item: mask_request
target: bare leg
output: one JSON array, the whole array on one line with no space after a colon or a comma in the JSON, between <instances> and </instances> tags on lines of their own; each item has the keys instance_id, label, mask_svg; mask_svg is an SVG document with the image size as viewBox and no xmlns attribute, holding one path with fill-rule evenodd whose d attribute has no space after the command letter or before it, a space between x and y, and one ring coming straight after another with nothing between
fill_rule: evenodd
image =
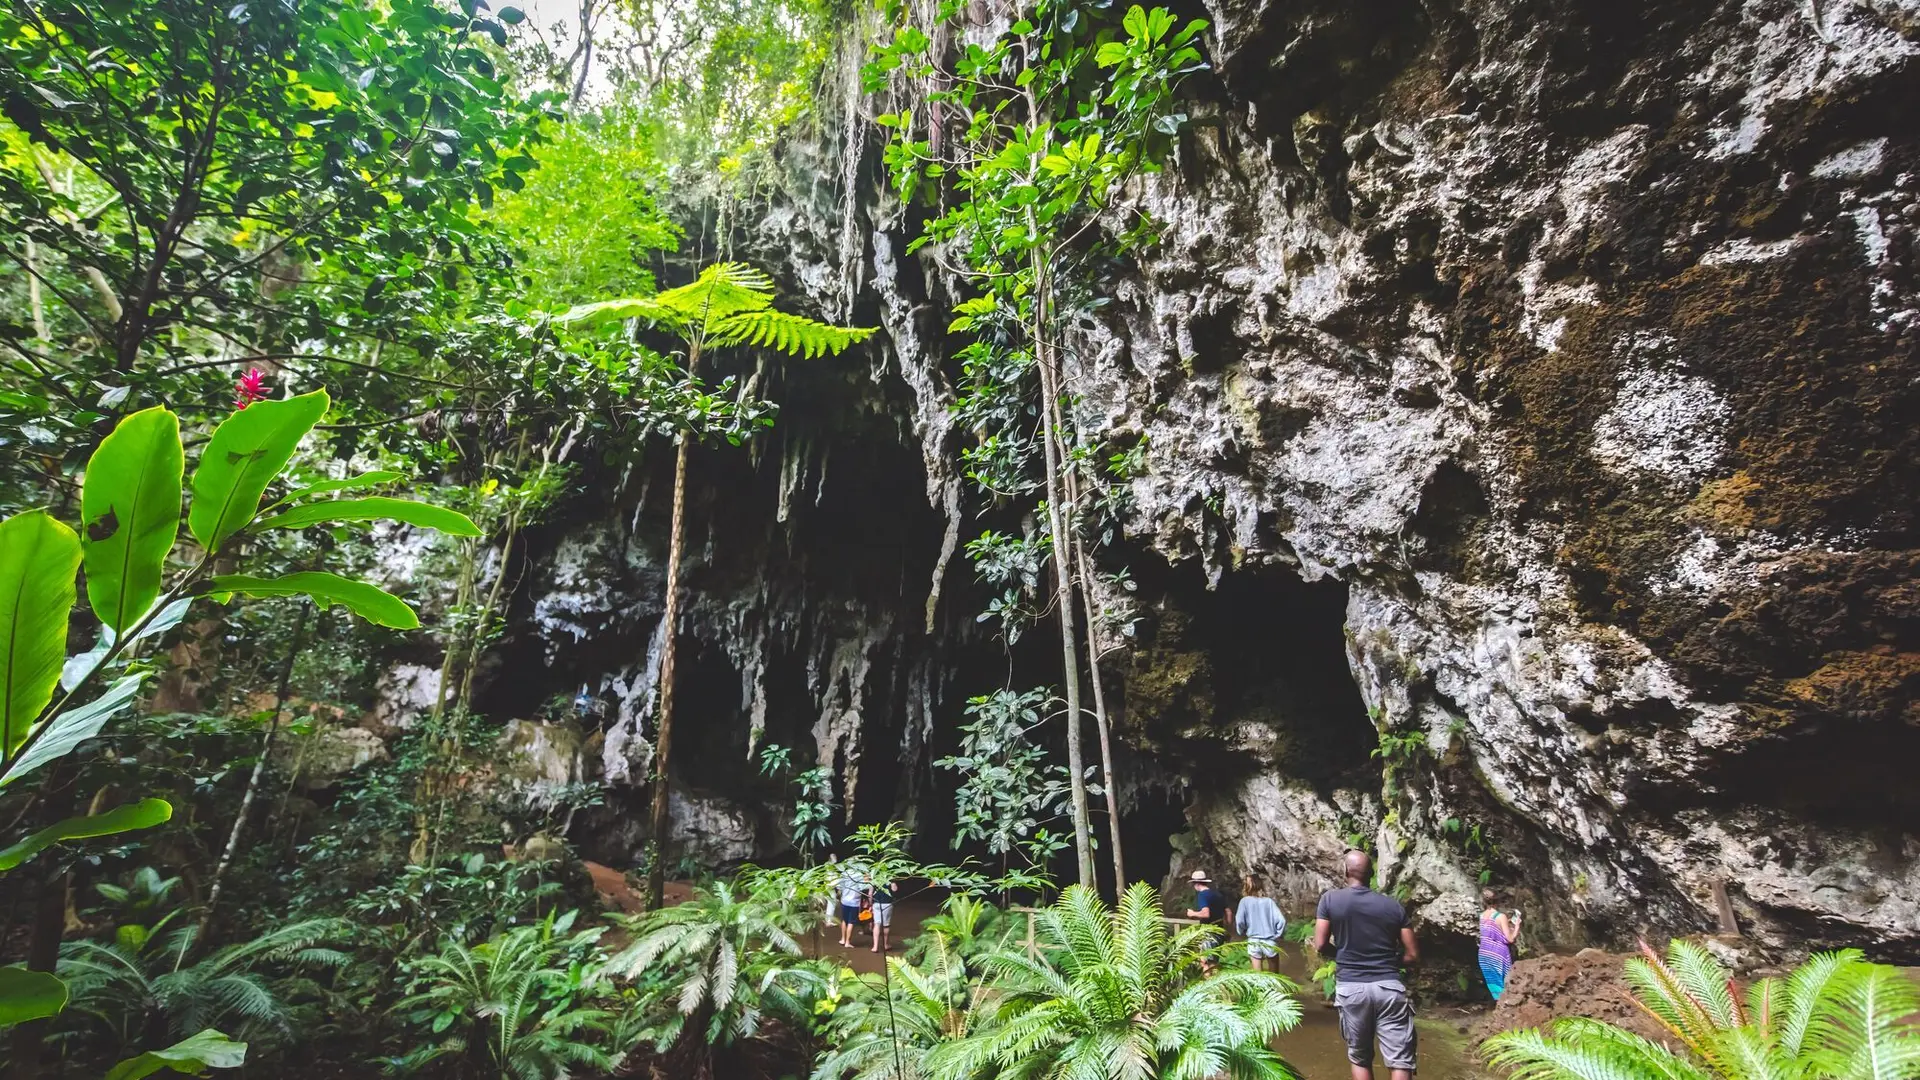
<instances>
[{"instance_id":1,"label":"bare leg","mask_svg":"<svg viewBox=\"0 0 1920 1080\"><path fill-rule=\"evenodd\" d=\"M1392 1069L1391 1074L1392 1080L1413 1080L1414 1074L1414 1070L1398 1069Z\"/></svg>"},{"instance_id":2,"label":"bare leg","mask_svg":"<svg viewBox=\"0 0 1920 1080\"><path fill-rule=\"evenodd\" d=\"M1372 1071L1370 1066L1354 1065L1350 1065L1352 1080L1372 1080Z\"/></svg>"}]
</instances>

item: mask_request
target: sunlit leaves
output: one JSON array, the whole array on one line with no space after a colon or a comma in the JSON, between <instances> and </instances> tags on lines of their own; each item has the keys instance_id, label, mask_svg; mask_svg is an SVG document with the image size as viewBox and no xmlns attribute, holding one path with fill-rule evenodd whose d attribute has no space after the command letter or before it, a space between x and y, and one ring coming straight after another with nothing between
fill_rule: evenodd
<instances>
[{"instance_id":1,"label":"sunlit leaves","mask_svg":"<svg viewBox=\"0 0 1920 1080\"><path fill-rule=\"evenodd\" d=\"M82 495L82 516L86 533L83 545L89 603L103 624L116 631L124 631L148 610L159 595L166 557L172 548L179 528L184 460L177 420L170 411L156 406L125 417L95 451L88 464Z\"/></svg>"},{"instance_id":2,"label":"sunlit leaves","mask_svg":"<svg viewBox=\"0 0 1920 1080\"><path fill-rule=\"evenodd\" d=\"M11 758L52 696L64 665L68 618L76 597L76 575L83 555L78 535L42 510L32 510L0 521L0 759Z\"/></svg>"},{"instance_id":3,"label":"sunlit leaves","mask_svg":"<svg viewBox=\"0 0 1920 1080\"><path fill-rule=\"evenodd\" d=\"M265 489L286 465L298 443L324 415L330 400L323 389L289 399L260 402L234 413L217 428L202 454L192 480L193 500L188 519L192 535L207 551L217 551L226 540L255 519Z\"/></svg>"}]
</instances>

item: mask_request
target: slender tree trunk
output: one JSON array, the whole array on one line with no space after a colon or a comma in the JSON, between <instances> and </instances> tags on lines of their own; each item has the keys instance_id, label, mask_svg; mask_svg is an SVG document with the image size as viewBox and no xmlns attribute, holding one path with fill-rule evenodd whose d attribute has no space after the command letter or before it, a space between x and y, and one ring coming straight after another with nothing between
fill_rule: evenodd
<instances>
[{"instance_id":1,"label":"slender tree trunk","mask_svg":"<svg viewBox=\"0 0 1920 1080\"><path fill-rule=\"evenodd\" d=\"M653 764L647 904L648 910L658 910L664 902L665 864L669 829L669 775L675 683L676 635L679 604L679 584L685 532L685 489L691 441L690 432L679 435L676 452L670 537L663 617L663 646L658 692L658 724ZM688 379L694 378L699 356L699 342L696 336L689 346Z\"/></svg>"},{"instance_id":2,"label":"slender tree trunk","mask_svg":"<svg viewBox=\"0 0 1920 1080\"><path fill-rule=\"evenodd\" d=\"M255 762L224 851L215 869L211 880L206 907L200 918L195 936L196 942L204 943L221 895L224 876L236 856L248 816L262 782L268 758L278 731L290 687L291 674L297 657L305 645L306 629L313 609L310 602L302 604L278 682L273 714L263 734Z\"/></svg>"},{"instance_id":3,"label":"slender tree trunk","mask_svg":"<svg viewBox=\"0 0 1920 1080\"><path fill-rule=\"evenodd\" d=\"M1109 722L1104 700L1096 632L1096 615L1091 587L1091 566L1077 532L1073 542L1083 598L1086 609L1089 670L1097 732L1101 751L1103 783L1110 827L1111 858L1114 870L1116 897L1125 892L1127 881L1125 876L1121 832L1121 819L1118 805Z\"/></svg>"},{"instance_id":4,"label":"slender tree trunk","mask_svg":"<svg viewBox=\"0 0 1920 1080\"><path fill-rule=\"evenodd\" d=\"M1075 604L1073 600L1072 544L1065 524L1072 507L1062 505L1067 501L1062 478L1064 446L1057 423L1058 372L1054 369L1052 350L1046 336L1050 289L1045 261L1037 249L1034 254L1033 348L1041 379L1044 453L1049 524L1056 583L1056 606L1061 635L1064 690L1067 715L1067 750L1078 881L1089 888L1098 888L1093 856L1081 731L1081 715Z\"/></svg>"},{"instance_id":5,"label":"slender tree trunk","mask_svg":"<svg viewBox=\"0 0 1920 1080\"><path fill-rule=\"evenodd\" d=\"M26 967L36 971L51 972L55 969L65 929L65 901L69 872L62 870L45 877L33 912ZM11 1080L36 1080L44 1075L46 1039L50 1026L49 1018L20 1023L13 1031ZM52 855L49 864L59 856Z\"/></svg>"}]
</instances>

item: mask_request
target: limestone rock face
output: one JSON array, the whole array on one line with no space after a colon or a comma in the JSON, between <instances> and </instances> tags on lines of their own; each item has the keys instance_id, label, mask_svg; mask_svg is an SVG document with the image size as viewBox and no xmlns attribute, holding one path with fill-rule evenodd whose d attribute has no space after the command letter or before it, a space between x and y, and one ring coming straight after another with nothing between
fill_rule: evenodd
<instances>
[{"instance_id":1,"label":"limestone rock face","mask_svg":"<svg viewBox=\"0 0 1920 1080\"><path fill-rule=\"evenodd\" d=\"M1353 5L1211 2L1223 104L1133 201L1165 229L1079 355L1089 423L1146 449L1146 469L1132 481L1136 532L1162 555L1200 561L1214 580L1248 566L1281 565L1347 583L1347 656L1378 730L1405 748L1377 827L1398 879L1416 898L1452 896L1486 873L1532 894L1558 944L1709 925L1711 882L1725 879L1740 917L1760 936L1867 943L1911 956L1919 947L1920 789L1904 778L1920 749L1920 650L1912 418L1920 412L1911 231L1920 221L1920 144L1896 119L1919 104L1915 5L1484 3L1358 8ZM1197 803L1201 831L1238 847L1250 804L1290 818L1284 780L1257 771L1236 791ZM1470 930L1472 903L1429 907L1429 918Z\"/></svg>"},{"instance_id":2,"label":"limestone rock face","mask_svg":"<svg viewBox=\"0 0 1920 1080\"><path fill-rule=\"evenodd\" d=\"M1137 876L1204 863L1221 882L1258 869L1301 898L1326 885L1343 846L1363 843L1434 929L1470 934L1482 880L1513 889L1537 944L1567 947L1712 928L1714 883L1723 881L1743 930L1786 949L1859 943L1888 958L1920 959L1920 527L1914 235L1920 223L1920 5L1908 0L1805 4L1792 0L1464 0L1458 3L1208 0L1213 76L1189 86L1195 123L1167 170L1135 181L1127 209L1155 217L1164 238L1103 286L1114 297L1071 350L1080 425L1142 462L1128 480L1128 536L1098 557L1137 581L1137 620L1102 667L1117 714L1127 821L1143 838L1183 830L1191 840L1129 845ZM788 152L795 183L740 215L739 255L771 268L817 311L882 326L870 350L815 367L755 465L769 534L708 527L693 541L710 570L688 624L740 693L712 706L714 722L796 736L866 785L877 756L904 777L865 812L939 818L930 760L960 721L961 701L1006 679L961 645L977 605L954 547L974 535L951 462L965 437L947 419L957 373L942 329L955 286L882 192L874 145L847 138L845 120ZM558 561L533 600L549 644L599 638L601 687L636 719L659 602L653 574L583 534L571 543L614 572ZM859 530L893 530L821 585L815 562L851 535L826 519L834 467L867 462ZM803 642L805 681L757 666ZM628 583L588 603L577 583Z\"/></svg>"}]
</instances>

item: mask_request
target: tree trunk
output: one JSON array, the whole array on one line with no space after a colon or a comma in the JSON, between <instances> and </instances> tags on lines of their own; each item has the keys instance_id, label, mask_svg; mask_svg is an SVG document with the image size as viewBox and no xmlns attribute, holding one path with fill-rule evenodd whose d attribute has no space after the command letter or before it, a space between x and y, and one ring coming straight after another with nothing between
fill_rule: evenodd
<instances>
[{"instance_id":1,"label":"tree trunk","mask_svg":"<svg viewBox=\"0 0 1920 1080\"><path fill-rule=\"evenodd\" d=\"M62 870L42 878L42 885L33 914L26 967L36 971L51 972L55 970L64 933L68 871ZM44 1074L46 1039L51 1023L50 1017L21 1023L13 1031L11 1080L36 1080ZM48 853L47 860L49 865L59 858L58 853Z\"/></svg>"},{"instance_id":2,"label":"tree trunk","mask_svg":"<svg viewBox=\"0 0 1920 1080\"><path fill-rule=\"evenodd\" d=\"M673 715L676 648L676 628L679 605L679 581L685 535L685 488L691 440L688 433L682 433L677 442L669 551L663 615L663 647L658 690L658 725L653 762L647 904L648 910L658 910L664 903L664 866L669 830L669 771ZM699 356L699 344L696 338L689 347L688 379L694 378Z\"/></svg>"},{"instance_id":3,"label":"tree trunk","mask_svg":"<svg viewBox=\"0 0 1920 1080\"><path fill-rule=\"evenodd\" d=\"M302 605L278 682L273 714L263 734L257 757L225 848L212 876L206 908L198 923L195 941L203 944L221 895L224 875L235 858L250 810L262 782L268 758L280 725L290 687L291 674L297 657L305 645L306 629L312 610L311 602Z\"/></svg>"},{"instance_id":4,"label":"tree trunk","mask_svg":"<svg viewBox=\"0 0 1920 1080\"><path fill-rule=\"evenodd\" d=\"M1127 881L1125 876L1121 834L1121 821L1118 804L1109 725L1099 667L1099 653L1095 628L1096 615L1091 587L1091 566L1077 532L1074 538L1074 551L1086 609L1089 670L1097 732L1101 750L1103 785L1109 819L1116 897L1125 892Z\"/></svg>"},{"instance_id":5,"label":"tree trunk","mask_svg":"<svg viewBox=\"0 0 1920 1080\"><path fill-rule=\"evenodd\" d=\"M1049 524L1056 584L1056 606L1061 635L1064 690L1067 715L1067 743L1071 806L1079 882L1089 888L1097 888L1081 740L1081 715L1071 542L1066 523L1072 507L1063 505L1066 499L1062 477L1064 449L1057 420L1058 374L1053 365L1052 349L1045 335L1050 291L1045 263L1036 251L1033 264L1035 269L1033 348L1041 380L1044 453Z\"/></svg>"}]
</instances>

